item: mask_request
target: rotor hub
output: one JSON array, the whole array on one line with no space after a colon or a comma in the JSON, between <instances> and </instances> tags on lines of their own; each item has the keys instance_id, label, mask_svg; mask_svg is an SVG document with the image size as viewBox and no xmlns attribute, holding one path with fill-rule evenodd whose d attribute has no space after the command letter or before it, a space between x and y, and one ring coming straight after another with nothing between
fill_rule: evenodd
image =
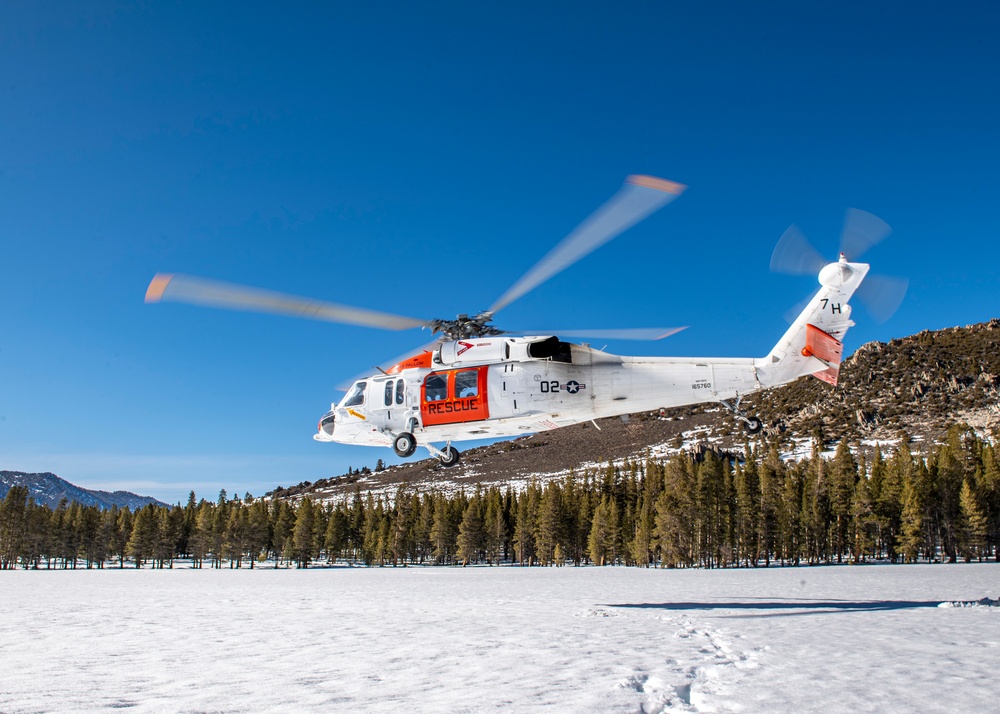
<instances>
[{"instance_id":1,"label":"rotor hub","mask_svg":"<svg viewBox=\"0 0 1000 714\"><path fill-rule=\"evenodd\" d=\"M446 339L451 340L466 339L501 335L505 332L489 324L493 314L487 310L471 317L465 314L458 314L454 320L443 320L439 319L430 321L428 325L433 334L440 334Z\"/></svg>"}]
</instances>

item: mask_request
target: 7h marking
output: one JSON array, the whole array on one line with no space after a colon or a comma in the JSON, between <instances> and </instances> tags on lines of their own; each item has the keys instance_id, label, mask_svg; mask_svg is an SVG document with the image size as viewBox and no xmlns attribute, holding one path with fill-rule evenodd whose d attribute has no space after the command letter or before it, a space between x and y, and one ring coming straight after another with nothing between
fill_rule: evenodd
<instances>
[{"instance_id":1,"label":"7h marking","mask_svg":"<svg viewBox=\"0 0 1000 714\"><path fill-rule=\"evenodd\" d=\"M825 310L829 304L832 314L838 314L842 313L842 308L841 303L831 303L828 299L825 298L821 299L822 304L821 310Z\"/></svg>"}]
</instances>

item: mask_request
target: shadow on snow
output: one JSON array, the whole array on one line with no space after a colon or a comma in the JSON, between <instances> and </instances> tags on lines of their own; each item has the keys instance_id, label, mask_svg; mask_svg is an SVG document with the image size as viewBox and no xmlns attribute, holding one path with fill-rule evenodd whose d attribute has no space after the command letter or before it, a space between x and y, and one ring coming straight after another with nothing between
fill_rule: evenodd
<instances>
[{"instance_id":1,"label":"shadow on snow","mask_svg":"<svg viewBox=\"0 0 1000 714\"><path fill-rule=\"evenodd\" d=\"M877 600L846 600L834 599L816 600L805 598L770 599L762 598L747 598L738 601L695 602L639 603L620 603L606 604L607 607L677 611L716 610L761 611L765 612L734 615L740 617L776 617L823 613L854 612L877 612L926 608L937 608L943 601Z\"/></svg>"}]
</instances>

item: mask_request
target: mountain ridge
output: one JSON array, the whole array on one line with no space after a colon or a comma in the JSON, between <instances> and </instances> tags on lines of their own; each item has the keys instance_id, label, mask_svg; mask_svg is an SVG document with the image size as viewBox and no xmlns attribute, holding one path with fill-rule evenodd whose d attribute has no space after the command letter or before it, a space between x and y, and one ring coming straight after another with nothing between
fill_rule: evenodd
<instances>
[{"instance_id":1,"label":"mountain ridge","mask_svg":"<svg viewBox=\"0 0 1000 714\"><path fill-rule=\"evenodd\" d=\"M30 497L40 505L45 505L55 509L63 498L71 502L75 501L85 506L95 505L105 510L115 507L127 507L134 511L151 503L162 506L168 505L154 498L120 490L112 492L80 487L50 472L32 473L16 471L0 470L0 499L4 498L12 486L21 486L27 489Z\"/></svg>"}]
</instances>

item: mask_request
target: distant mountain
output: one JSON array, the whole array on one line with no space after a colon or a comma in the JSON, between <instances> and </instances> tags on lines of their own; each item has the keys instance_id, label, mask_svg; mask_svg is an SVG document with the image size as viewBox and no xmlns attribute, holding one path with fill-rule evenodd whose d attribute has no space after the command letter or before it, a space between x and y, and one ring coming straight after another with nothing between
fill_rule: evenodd
<instances>
[{"instance_id":1,"label":"distant mountain","mask_svg":"<svg viewBox=\"0 0 1000 714\"><path fill-rule=\"evenodd\" d=\"M985 435L995 434L1000 425L1000 319L985 323L925 332L886 343L873 342L860 346L842 366L838 388L806 376L787 386L746 397L742 406L762 419L766 429L750 441L776 440L787 459L808 455L813 438L819 434L829 448L842 437L870 452L877 444L890 449L905 432L914 453L926 453L953 423L965 422ZM595 425L589 422L464 451L459 466L444 470L435 459L416 460L378 471L369 470L274 490L268 496L294 499L306 494L321 500L344 498L357 488L391 496L400 487L453 491L479 484L521 487L533 478L542 481L624 460L710 448L720 451L741 452L745 434L733 418L718 405L710 404L601 420ZM381 454L372 449L372 461Z\"/></svg>"},{"instance_id":2,"label":"distant mountain","mask_svg":"<svg viewBox=\"0 0 1000 714\"><path fill-rule=\"evenodd\" d=\"M21 486L27 488L30 496L39 504L56 508L63 498L88 506L95 505L103 509L109 509L113 506L127 507L134 511L151 503L162 506L167 505L155 499L125 491L111 492L81 488L51 473L28 473L12 471L0 471L0 498L4 498L12 486Z\"/></svg>"}]
</instances>

